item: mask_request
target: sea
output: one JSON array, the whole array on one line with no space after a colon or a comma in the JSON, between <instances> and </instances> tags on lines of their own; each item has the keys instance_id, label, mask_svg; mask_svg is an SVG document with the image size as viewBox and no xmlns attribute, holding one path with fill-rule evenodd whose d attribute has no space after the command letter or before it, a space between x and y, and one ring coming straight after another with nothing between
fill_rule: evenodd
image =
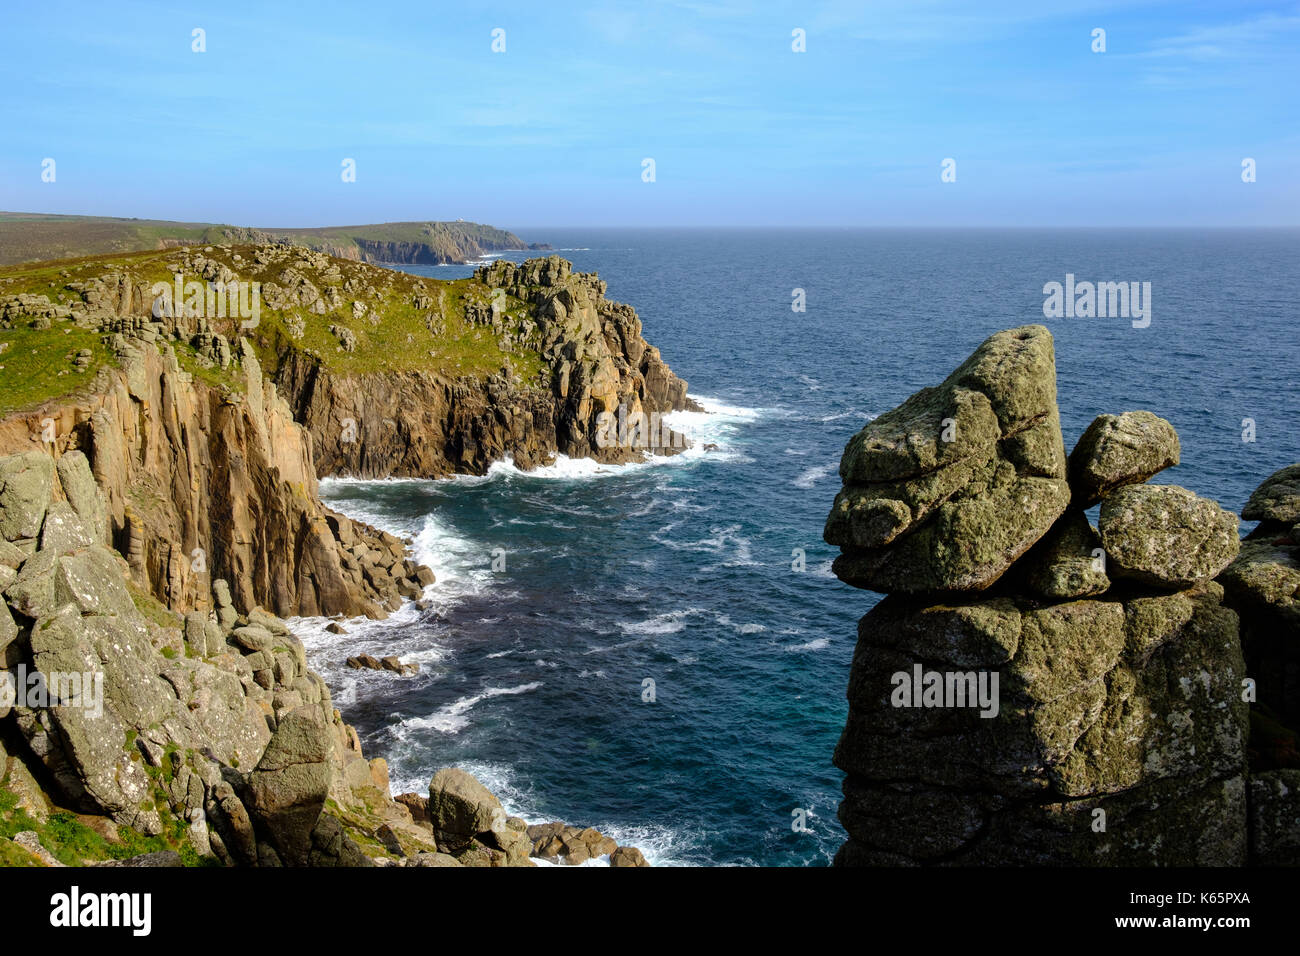
<instances>
[{"instance_id":1,"label":"sea","mask_svg":"<svg viewBox=\"0 0 1300 956\"><path fill-rule=\"evenodd\" d=\"M1096 414L1145 408L1172 421L1182 438L1182 463L1153 480L1183 485L1238 512L1261 479L1300 458L1300 230L1055 230L601 229L533 227L514 230L606 280L609 298L634 305L646 334L706 411L677 413L670 422L696 442L685 454L619 467L563 458L527 474L503 460L483 476L387 481L325 480L321 494L331 507L414 540L416 556L438 574L425 611L410 605L383 622L347 622L347 635L329 634L319 619L293 622L368 755L387 758L394 792L424 792L438 768L457 766L476 774L514 815L595 828L644 852L653 865L827 866L845 837L836 815L842 775L830 762L847 712L845 692L857 621L880 597L842 584L829 571L835 551L821 540L844 445L856 431L921 388L937 384L992 332L1030 323L1045 323L1055 336L1060 407L1067 451ZM1045 285L1086 282L1150 283L1149 317L1044 316ZM414 677L348 669L344 659L362 652L420 663ZM466 276L472 266L393 266L437 279ZM506 253L515 262L540 253Z\"/></svg>"}]
</instances>

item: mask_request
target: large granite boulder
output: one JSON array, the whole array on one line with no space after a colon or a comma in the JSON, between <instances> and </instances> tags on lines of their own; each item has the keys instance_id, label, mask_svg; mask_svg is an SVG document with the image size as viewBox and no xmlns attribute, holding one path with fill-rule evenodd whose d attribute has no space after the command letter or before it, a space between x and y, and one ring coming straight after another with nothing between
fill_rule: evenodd
<instances>
[{"instance_id":1,"label":"large granite boulder","mask_svg":"<svg viewBox=\"0 0 1300 956\"><path fill-rule=\"evenodd\" d=\"M1178 486L1129 485L1116 490L1103 500L1100 512L1099 531L1112 574L1157 587L1174 589L1190 587L1215 576L1232 562L1240 548L1238 516L1221 508L1217 503Z\"/></svg>"},{"instance_id":2,"label":"large granite boulder","mask_svg":"<svg viewBox=\"0 0 1300 956\"><path fill-rule=\"evenodd\" d=\"M453 854L468 848L477 837L507 831L507 816L498 799L471 774L455 768L447 768L437 772L431 781L427 810L438 847Z\"/></svg>"},{"instance_id":3,"label":"large granite boulder","mask_svg":"<svg viewBox=\"0 0 1300 956\"><path fill-rule=\"evenodd\" d=\"M852 842L841 862L1056 863L1105 861L1135 865L1244 862L1246 705L1239 695L1245 668L1236 641L1236 617L1220 605L1221 590L1211 584L1207 589L1129 600L1087 600L1050 604L1010 597L962 604L930 605L891 595L862 619L849 685L850 714L833 760L847 775L840 815ZM1094 808L1140 818L1144 801L1151 806L1174 802L1209 819L1235 821L1229 829L1239 837L1204 847L1195 841L1141 840L1113 821L1105 834L1092 830ZM1182 825L1174 815L1154 821L1147 816L1145 834ZM1044 831L1055 833L1052 841L1037 841Z\"/></svg>"},{"instance_id":4,"label":"large granite boulder","mask_svg":"<svg viewBox=\"0 0 1300 956\"><path fill-rule=\"evenodd\" d=\"M292 865L306 865L313 849L312 837L329 791L330 736L318 708L301 707L285 715L246 782L252 798L249 807L255 827L263 831L281 862Z\"/></svg>"},{"instance_id":5,"label":"large granite boulder","mask_svg":"<svg viewBox=\"0 0 1300 956\"><path fill-rule=\"evenodd\" d=\"M0 459L0 536L9 541L34 538L39 532L50 500L54 474L54 462L50 456L37 450Z\"/></svg>"},{"instance_id":6,"label":"large granite boulder","mask_svg":"<svg viewBox=\"0 0 1300 956\"><path fill-rule=\"evenodd\" d=\"M1070 454L1068 465L1070 482L1076 507L1085 508L1091 506L1119 487L1142 483L1164 469L1178 464L1180 459L1180 442L1174 427L1166 420L1146 411L1134 411L1117 415L1103 414L1093 421Z\"/></svg>"},{"instance_id":7,"label":"large granite boulder","mask_svg":"<svg viewBox=\"0 0 1300 956\"><path fill-rule=\"evenodd\" d=\"M836 574L848 583L873 590L902 593L975 592L989 587L1054 524L1070 499L1056 398L1053 345L1050 333L1042 326L1028 326L991 336L937 388L922 389L897 408L872 421L849 442L839 468L845 486L837 496L825 529L825 539L843 550L833 566Z\"/></svg>"}]
</instances>

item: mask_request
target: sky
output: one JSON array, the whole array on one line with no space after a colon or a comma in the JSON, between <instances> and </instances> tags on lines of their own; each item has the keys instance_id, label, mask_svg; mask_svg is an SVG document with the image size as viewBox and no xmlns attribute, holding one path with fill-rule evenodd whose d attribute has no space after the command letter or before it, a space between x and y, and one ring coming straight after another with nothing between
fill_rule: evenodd
<instances>
[{"instance_id":1,"label":"sky","mask_svg":"<svg viewBox=\"0 0 1300 956\"><path fill-rule=\"evenodd\" d=\"M769 4L732 2L588 3L105 3L7 3L0 28L0 209L297 227L458 218L504 226L1300 226L1300 2L1140 2L874 0ZM1242 182L1245 159L1254 159L1255 182ZM1104 30L1105 51L1095 52L1094 30Z\"/></svg>"}]
</instances>

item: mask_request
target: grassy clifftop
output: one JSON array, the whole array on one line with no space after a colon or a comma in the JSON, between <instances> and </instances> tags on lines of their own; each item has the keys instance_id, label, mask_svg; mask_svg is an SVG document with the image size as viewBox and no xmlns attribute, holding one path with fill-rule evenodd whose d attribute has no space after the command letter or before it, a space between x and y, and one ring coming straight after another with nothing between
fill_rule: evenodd
<instances>
[{"instance_id":1,"label":"grassy clifftop","mask_svg":"<svg viewBox=\"0 0 1300 956\"><path fill-rule=\"evenodd\" d=\"M247 335L265 369L272 371L289 351L311 354L326 368L340 375L424 370L452 379L488 377L506 368L525 385L545 386L543 363L536 350L536 317L525 302L499 293L495 312L489 287L473 278L435 281L291 245L222 245L85 257L0 267L0 416L93 386L97 370L117 363L107 332L126 324L147 328L154 282L174 286L174 275L204 284L218 276L260 285L261 307L256 328L242 331L239 318L207 319L209 331L232 342L241 334ZM200 380L237 387L240 377L229 373L220 351L205 347L202 336L170 338L180 365Z\"/></svg>"},{"instance_id":2,"label":"grassy clifftop","mask_svg":"<svg viewBox=\"0 0 1300 956\"><path fill-rule=\"evenodd\" d=\"M220 224L102 217L0 212L0 265L75 257L161 249L181 245L279 241L362 261L394 261L438 264L471 260L492 251L546 247L526 244L516 235L494 227L470 222L406 222L306 229L245 227Z\"/></svg>"}]
</instances>

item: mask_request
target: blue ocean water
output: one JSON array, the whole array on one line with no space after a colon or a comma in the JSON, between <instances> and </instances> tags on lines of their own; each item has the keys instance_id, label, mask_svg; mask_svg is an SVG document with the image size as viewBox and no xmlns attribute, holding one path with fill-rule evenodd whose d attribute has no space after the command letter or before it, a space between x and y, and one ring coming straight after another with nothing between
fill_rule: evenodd
<instances>
[{"instance_id":1,"label":"blue ocean water","mask_svg":"<svg viewBox=\"0 0 1300 956\"><path fill-rule=\"evenodd\" d=\"M1263 476L1300 458L1299 232L1293 231L889 231L525 229L523 238L552 243L578 270L599 272L612 298L634 304L653 343L711 413L679 416L674 424L720 449L622 469L568 461L528 475L503 462L485 477L438 481L326 482L322 491L333 507L416 539L418 554L438 572L431 611L406 610L382 623L357 622L346 636L328 635L318 622L299 621L312 657L370 754L387 757L396 789L422 791L440 766L462 766L478 774L516 814L598 827L663 864L825 865L844 837L835 816L841 775L829 762L847 710L844 695L857 620L878 598L839 583L828 570L835 551L820 540L844 444L866 421L942 378L991 332L1027 323L1046 323L1056 338L1059 396L1067 449L1096 414L1144 408L1171 419L1182 437L1183 463L1155 480L1182 484L1237 511ZM1043 284L1079 280L1152 283L1152 321L1142 330L1122 318L1044 319ZM342 660L359 652L400 655L423 665L414 679L347 670ZM471 272L460 266L404 268L446 279ZM794 289L806 294L806 313L791 309ZM1255 441L1243 442L1243 419L1254 420ZM654 701L643 700L645 679L654 680ZM801 809L807 829L791 826ZM806 568L791 567L801 548Z\"/></svg>"}]
</instances>

